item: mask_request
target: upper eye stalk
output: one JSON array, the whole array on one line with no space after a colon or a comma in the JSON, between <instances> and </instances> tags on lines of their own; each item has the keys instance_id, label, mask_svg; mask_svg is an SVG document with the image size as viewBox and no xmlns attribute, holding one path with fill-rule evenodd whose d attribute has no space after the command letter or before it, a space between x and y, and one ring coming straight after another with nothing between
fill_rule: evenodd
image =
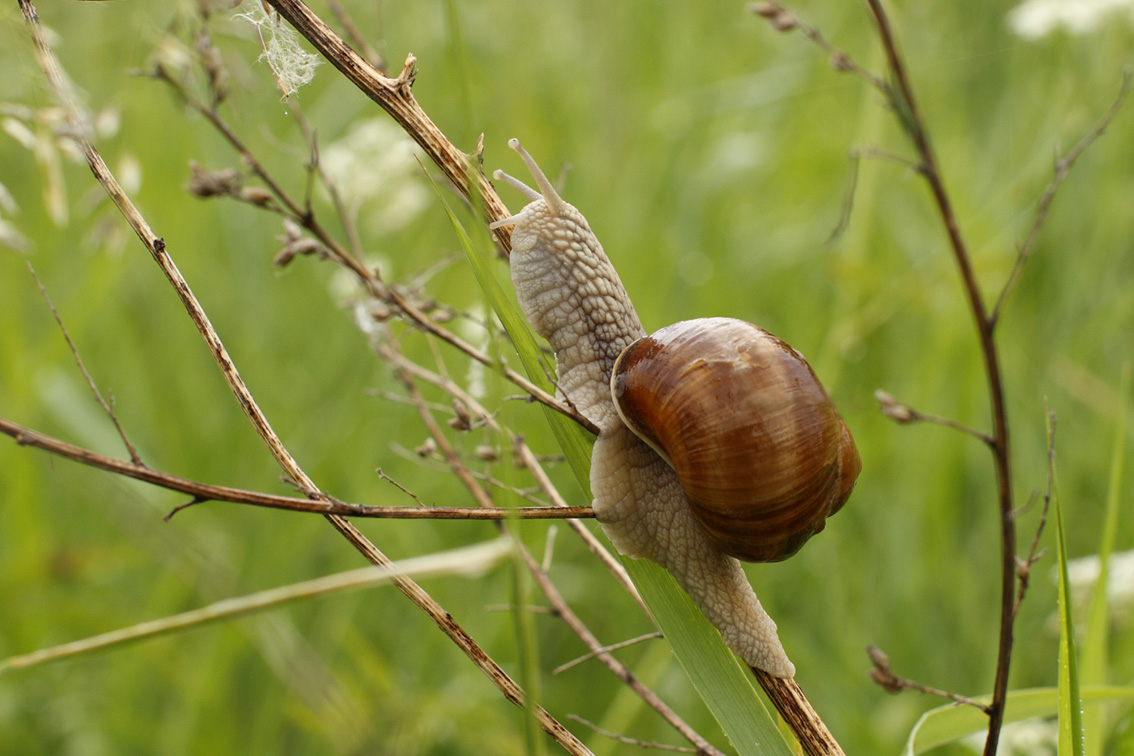
<instances>
[{"instance_id":1,"label":"upper eye stalk","mask_svg":"<svg viewBox=\"0 0 1134 756\"><path fill-rule=\"evenodd\" d=\"M540 191L498 170L493 177L510 183L532 201L517 214L491 226L513 226L511 271L520 304L533 328L548 340L556 354L558 389L601 430L592 454L591 481L596 517L617 549L628 556L650 558L669 570L721 633L725 643L749 665L784 678L796 673L780 642L775 624L759 604L737 560L764 562L790 557L849 499L862 464L850 432L803 356L778 338L751 324L730 318L704 318L676 323L647 336L616 272L583 216L560 196L516 138L508 144L522 156Z\"/></svg>"}]
</instances>

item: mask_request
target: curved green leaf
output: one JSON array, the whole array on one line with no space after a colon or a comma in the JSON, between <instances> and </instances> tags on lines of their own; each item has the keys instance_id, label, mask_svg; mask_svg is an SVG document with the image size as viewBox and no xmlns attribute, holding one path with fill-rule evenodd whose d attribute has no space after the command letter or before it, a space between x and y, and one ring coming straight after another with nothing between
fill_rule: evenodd
<instances>
[{"instance_id":1,"label":"curved green leaf","mask_svg":"<svg viewBox=\"0 0 1134 756\"><path fill-rule=\"evenodd\" d=\"M904 756L915 756L956 741L987 728L987 716L976 707L949 704L925 712L919 719L912 730L903 751ZM1050 717L1056 715L1058 704L1058 689L1053 687L1016 690L1008 694L1004 723L1016 722L1035 717ZM1108 686L1088 686L1081 691L1083 705L1093 705L1115 701L1134 700L1134 687ZM987 703L991 697L985 696L974 699L979 703Z\"/></svg>"},{"instance_id":2,"label":"curved green leaf","mask_svg":"<svg viewBox=\"0 0 1134 756\"><path fill-rule=\"evenodd\" d=\"M651 562L622 557L622 561L659 627L700 695L741 756L790 756L790 751L774 720L758 696L748 672L724 645L719 634L665 570ZM438 190L439 197L479 283L513 343L530 380L551 389L534 335L493 275L489 242L475 244ZM592 438L576 424L560 414L545 408L547 418L585 496L590 500L589 473Z\"/></svg>"}]
</instances>

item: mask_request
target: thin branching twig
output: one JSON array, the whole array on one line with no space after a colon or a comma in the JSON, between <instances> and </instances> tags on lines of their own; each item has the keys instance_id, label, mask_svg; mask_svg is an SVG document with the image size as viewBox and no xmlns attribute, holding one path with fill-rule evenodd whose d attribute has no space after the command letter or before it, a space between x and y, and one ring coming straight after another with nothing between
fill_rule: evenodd
<instances>
[{"instance_id":1,"label":"thin branching twig","mask_svg":"<svg viewBox=\"0 0 1134 756\"><path fill-rule=\"evenodd\" d=\"M854 71L883 93L918 156L912 166L928 184L949 243L976 326L990 400L992 432L988 434L949 419L919 413L882 391L878 396L884 413L902 424L919 420L948 426L980 439L992 451L1000 522L1001 592L997 658L991 703L982 707L990 717L984 752L985 756L996 754L1006 704L1014 634L1014 622L1024 590L1017 581L1026 581L1026 567L1036 555L1036 543L1022 564L1017 555L1016 511L1013 505L1008 424L999 354L993 335L1004 302L1031 253L1056 191L1079 156L1106 130L1125 98L1130 77L1127 71L1118 97L1097 125L1064 158L1056 162L1055 175L1041 199L1028 235L1018 250L1016 264L991 311L982 297L969 252L923 117L917 103L907 67L881 0L865 0L873 19L886 57L888 76L884 79L869 72L776 2L754 3L750 10L767 19L776 31L798 31L830 55L837 69ZM848 213L853 195L849 195L843 204ZM836 231L846 226L843 218Z\"/></svg>"},{"instance_id":2,"label":"thin branching twig","mask_svg":"<svg viewBox=\"0 0 1134 756\"><path fill-rule=\"evenodd\" d=\"M893 81L891 103L921 161L922 175L929 186L949 242L975 322L985 369L990 402L992 450L996 481L1000 526L1001 571L1000 575L1001 593L997 659L992 699L988 707L989 725L984 756L992 756L996 753L1006 705L1014 634L1017 535L1015 526L1009 443L1009 432L999 354L993 335L994 323L983 300L967 246L931 142L927 127L918 107L909 75L896 38L880 0L867 0L881 40Z\"/></svg>"},{"instance_id":3,"label":"thin branching twig","mask_svg":"<svg viewBox=\"0 0 1134 756\"><path fill-rule=\"evenodd\" d=\"M988 715L988 706L972 698L941 689L919 683L915 681L897 676L893 671L888 657L879 647L871 645L866 649L873 665L869 673L872 680L888 692L897 693L906 690L912 690L947 699L959 704L976 707Z\"/></svg>"},{"instance_id":4,"label":"thin branching twig","mask_svg":"<svg viewBox=\"0 0 1134 756\"><path fill-rule=\"evenodd\" d=\"M89 388L100 406L111 421L128 452L132 462L136 466L144 466L134 446L129 440L114 411L112 405L105 400L82 360L80 354L60 316L49 296L45 287L39 278L29 260L27 267L59 328L71 352L73 357Z\"/></svg>"},{"instance_id":5,"label":"thin branching twig","mask_svg":"<svg viewBox=\"0 0 1134 756\"><path fill-rule=\"evenodd\" d=\"M645 641L659 639L663 637L659 630L616 643L607 645L571 660L553 669L551 674L556 675L566 671L571 668L596 657L601 653L607 653L635 645ZM547 572L547 567L541 565L541 571Z\"/></svg>"},{"instance_id":6,"label":"thin branching twig","mask_svg":"<svg viewBox=\"0 0 1134 756\"><path fill-rule=\"evenodd\" d=\"M341 501L325 494L320 498L291 497L199 482L158 470L143 464L116 459L63 441L0 417L0 433L10 436L20 445L37 448L82 464L192 496L191 505L214 500L282 510L349 517L391 519L478 520L594 518L592 507L534 507L512 508L391 506L357 504ZM171 515L188 506L180 505Z\"/></svg>"},{"instance_id":7,"label":"thin branching twig","mask_svg":"<svg viewBox=\"0 0 1134 756\"><path fill-rule=\"evenodd\" d=\"M1046 490L1042 498L1043 504L1040 516L1028 554L1019 560L1018 567L1019 586L1014 611L1018 614L1029 585L1031 574L1031 568L1042 556L1044 552L1040 548L1040 540L1046 525L1054 490L1055 435L1057 423L1055 413L1051 411L1045 396L1044 410L1048 420L1047 424L1049 429L1047 442L1048 472Z\"/></svg>"},{"instance_id":8,"label":"thin branching twig","mask_svg":"<svg viewBox=\"0 0 1134 756\"><path fill-rule=\"evenodd\" d=\"M666 751L680 753L703 754L704 750L645 741L618 734L603 728L585 718L572 714L567 717L592 729L599 734L623 744L632 745L642 749Z\"/></svg>"},{"instance_id":9,"label":"thin branching twig","mask_svg":"<svg viewBox=\"0 0 1134 756\"><path fill-rule=\"evenodd\" d=\"M327 499L301 468L274 431L246 385L201 305L175 264L163 239L156 235L119 184L86 134L88 129L70 96L62 71L47 41L30 0L19 0L42 68L53 91L63 105L71 135L83 153L95 177L138 236L173 287L210 350L224 378L250 422L286 475L313 499ZM394 584L434 621L437 625L497 687L509 701L533 714L541 728L571 754L590 754L584 744L541 707L529 704L523 691L450 615L414 581L404 576L395 576ZM373 564L387 567L392 562L341 515L328 514L326 519Z\"/></svg>"},{"instance_id":10,"label":"thin branching twig","mask_svg":"<svg viewBox=\"0 0 1134 756\"><path fill-rule=\"evenodd\" d=\"M1008 296L1015 285L1024 267L1034 250L1038 236L1049 214L1051 205L1061 185L1078 159L1097 139L1103 135L1122 107L1129 91L1131 80L1131 69L1123 71L1122 81L1118 94L1107 111L1090 131L1079 140L1066 155L1056 160L1053 167L1053 175L1038 203L1026 237L1018 246L1016 262L998 298L990 316L992 324L996 325Z\"/></svg>"},{"instance_id":11,"label":"thin branching twig","mask_svg":"<svg viewBox=\"0 0 1134 756\"><path fill-rule=\"evenodd\" d=\"M596 435L598 428L569 404L548 393L499 360L493 358L442 326L396 286L387 286L376 271L348 252L322 225L308 207L297 202L268 171L215 108L194 98L182 84L159 65L154 70L154 77L169 84L188 105L205 117L238 154L243 162L266 186L271 196L281 205L286 217L311 233L318 241L331 259L354 274L370 296L393 307L418 328L437 337L481 364L499 371L533 399L569 417ZM258 207L279 212L279 208L268 202L252 202ZM244 192L234 188L231 195L246 202ZM500 203L501 218L507 217L507 209ZM445 138L437 131L432 141ZM403 76L411 76L410 72L403 70Z\"/></svg>"},{"instance_id":12,"label":"thin branching twig","mask_svg":"<svg viewBox=\"0 0 1134 756\"><path fill-rule=\"evenodd\" d=\"M633 674L627 666L603 650L603 646L570 607L550 578L523 543L516 539L516 548L528 570L547 599L550 606L546 608L525 607L526 609L549 613L565 622L570 628L609 670L663 717L673 728L697 747L697 752L710 756L724 756ZM485 507L493 507L492 498L464 465L421 395L416 383L420 375L427 372L422 367L403 359L390 359L441 456L476 501ZM383 352L393 358L397 355L396 342L387 337L383 342ZM507 532L507 522L496 523L502 532ZM444 385L446 380L437 375L433 382ZM517 609L509 605L508 610Z\"/></svg>"},{"instance_id":13,"label":"thin branching twig","mask_svg":"<svg viewBox=\"0 0 1134 756\"><path fill-rule=\"evenodd\" d=\"M885 390L877 390L874 397L879 404L882 414L899 424L908 424L916 422L924 422L940 425L972 436L987 446L993 445L993 439L986 434L952 419L934 415L923 413L899 401Z\"/></svg>"}]
</instances>

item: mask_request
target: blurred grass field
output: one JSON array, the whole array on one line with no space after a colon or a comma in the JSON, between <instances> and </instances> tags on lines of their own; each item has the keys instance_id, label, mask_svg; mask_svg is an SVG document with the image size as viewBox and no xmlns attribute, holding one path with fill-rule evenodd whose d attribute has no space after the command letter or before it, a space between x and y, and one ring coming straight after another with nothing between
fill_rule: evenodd
<instances>
[{"instance_id":1,"label":"blurred grass field","mask_svg":"<svg viewBox=\"0 0 1134 756\"><path fill-rule=\"evenodd\" d=\"M593 2L382 3L380 28L392 72L410 50L420 61L414 93L434 121L464 150L485 134L485 168L523 174L505 141L516 135L552 175L568 163L563 195L589 218L650 330L684 318L725 314L759 323L803 351L841 409L862 451L864 470L850 504L792 561L748 568L811 699L849 754L897 753L917 715L939 702L910 693L891 698L867 679L867 643L885 648L899 674L966 695L992 688L998 619L999 542L991 459L972 438L933 425L897 426L880 415L872 394L881 387L920 410L986 429L989 404L975 331L946 241L920 179L894 160L862 160L848 229L828 244L844 208L852 149L907 150L879 95L796 35L777 35L736 2L655 5ZM403 596L381 587L0 677L0 754L355 753L412 754L523 753L521 716ZM462 487L412 455L426 435L412 408L385 397L400 387L355 325L333 268L305 258L277 271L279 219L233 203L200 201L184 192L191 159L209 168L240 167L227 145L159 82L133 75L192 18L193 2L39 3L57 52L91 110L118 113L95 141L113 170L135 180L131 194L197 293L265 413L302 466L323 489L348 502L411 504L374 472L378 467L430 504L469 505ZM53 151L48 95L16 4L0 9L0 180L16 207L0 205L0 216L29 241L26 250L0 249L0 416L106 453L126 456L92 399L25 265L32 262L93 375L149 466L209 482L288 493L164 279L95 187L87 168ZM208 503L161 521L183 499L0 440L0 659L196 607L214 600L360 566L360 558L320 518ZM997 331L1009 404L1016 503L1046 485L1045 396L1058 417L1057 466L1071 558L1097 551L1118 412L1121 372L1134 355L1134 109L1129 103L1066 181ZM890 9L987 300L993 301L1010 272L1057 153L1067 151L1109 107L1134 56L1134 22L1120 11L1087 33L1020 37L1007 22L1011 2L909 2ZM379 182L360 222L365 249L392 281L450 259L428 283L431 296L472 312L484 307L442 210L415 169L372 176L363 157L340 180ZM306 151L289 104L280 101L249 23L216 14L211 30L231 72L232 96L222 111L268 169L302 197ZM657 716L593 661L552 677L550 670L586 650L555 618L536 614L543 705L562 721L570 713L640 739L677 742ZM576 541L560 532L551 576L598 636L610 644L651 630L649 623ZM478 578L432 578L423 584L501 664L519 674L507 566ZM325 64L297 99L324 147L360 148L388 118ZM1038 564L1017 625L1012 687L1053 685L1057 669L1051 558ZM368 521L358 526L394 559L493 538L488 523ZM718 747L729 748L661 641L617 654ZM788 6L863 64L878 71L883 60L863 6L805 1ZM486 401L541 454L556 451L540 411L502 398L516 391L487 374ZM1109 682L1132 683L1134 633L1116 618ZM1117 549L1134 549L1133 483L1125 477ZM633 752L569 723L597 754ZM376 38L375 3L353 3L359 25ZM526 523L525 540L540 555L549 525ZM1039 522L1036 508L1020 517L1021 554ZM573 504L585 503L566 468L554 475ZM477 430L457 438L465 451L499 440ZM501 196L516 210L523 200L505 187Z\"/></svg>"}]
</instances>

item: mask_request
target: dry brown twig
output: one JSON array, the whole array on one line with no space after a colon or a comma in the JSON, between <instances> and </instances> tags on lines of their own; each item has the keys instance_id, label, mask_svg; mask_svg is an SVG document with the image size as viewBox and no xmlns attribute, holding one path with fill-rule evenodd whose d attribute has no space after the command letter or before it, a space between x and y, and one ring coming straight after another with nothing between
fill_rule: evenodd
<instances>
[{"instance_id":1,"label":"dry brown twig","mask_svg":"<svg viewBox=\"0 0 1134 756\"><path fill-rule=\"evenodd\" d=\"M110 404L106 401L81 359L79 352L52 301L29 260L27 267L59 328L77 365L94 397L114 426L129 454L133 465L140 467L144 466L134 446L128 438L113 409L113 394Z\"/></svg>"},{"instance_id":2,"label":"dry brown twig","mask_svg":"<svg viewBox=\"0 0 1134 756\"><path fill-rule=\"evenodd\" d=\"M30 32L39 61L51 88L65 110L68 126L95 177L140 239L173 287L210 350L230 389L256 431L287 476L313 499L328 500L300 467L274 431L245 384L212 324L171 257L164 241L156 235L121 187L86 134L87 128L71 98L64 76L42 30L34 7L29 0L18 0ZM497 687L514 704L531 712L541 727L571 754L590 754L585 745L542 708L527 701L523 691L479 646L441 606L412 580L400 575L392 582L428 615ZM393 563L359 532L350 522L340 515L328 514L326 519L374 565L389 566Z\"/></svg>"},{"instance_id":3,"label":"dry brown twig","mask_svg":"<svg viewBox=\"0 0 1134 756\"><path fill-rule=\"evenodd\" d=\"M475 207L483 207L487 221L496 221L508 216L507 210L478 167L479 148L472 156L457 149L432 122L413 98L410 86L415 75L415 59L410 54L398 77L392 79L374 70L302 2L295 0L267 0L273 8L346 77L392 116ZM796 683L756 672L755 676L809 754L832 754L843 753ZM494 233L505 252L510 248L510 237L497 229ZM574 416L575 420L593 432L598 429Z\"/></svg>"},{"instance_id":4,"label":"dry brown twig","mask_svg":"<svg viewBox=\"0 0 1134 756\"><path fill-rule=\"evenodd\" d=\"M673 746L654 742L649 742L611 732L584 718L576 715L568 715L570 719L586 726L604 736L623 744L632 745L642 749L668 751L669 752L701 754L705 751L686 747Z\"/></svg>"},{"instance_id":5,"label":"dry brown twig","mask_svg":"<svg viewBox=\"0 0 1134 756\"><path fill-rule=\"evenodd\" d=\"M949 418L923 413L899 401L889 393L880 389L875 392L875 398L882 414L899 424L908 424L918 422L925 422L951 428L971 436L988 446L993 445L993 440L986 434Z\"/></svg>"},{"instance_id":6,"label":"dry brown twig","mask_svg":"<svg viewBox=\"0 0 1134 756\"><path fill-rule=\"evenodd\" d=\"M431 122L412 97L410 86L416 73L412 55L396 78L387 77L366 63L302 4L291 0L270 0L271 4L345 75L392 115L465 195L482 202L489 220L504 218L508 213L478 168L479 149L471 155L458 151ZM358 549L377 564L385 563L385 557L350 526L340 513L359 514L359 505L345 505L320 492L291 457L255 403L187 284L177 271L163 241L155 236L118 186L86 139L82 145L94 172L170 280L205 339L239 403L287 475ZM328 257L354 272L376 299L391 304L416 326L485 365L500 369L504 375L533 397L593 431L594 427L572 409L438 324L395 287L390 287L343 247L315 221L308 202L296 203L266 172L217 113L218 96L210 105L192 104L226 137L255 175L267 185L266 194L239 196L243 201L281 213L313 234ZM842 753L794 681L786 681L756 672L756 677L810 753ZM397 584L489 675L510 701L523 706L523 694L452 620L409 580ZM483 504L491 501L474 475L462 475L460 459L443 444L444 435L438 426L430 432L456 474ZM539 724L571 752L585 752L583 746L538 707ZM715 752L694 733L684 733L703 753ZM27 0L19 0L35 35L34 10ZM49 48L36 37L46 68L54 65ZM507 232L496 232L502 248L508 250ZM598 654L619 676L608 653L603 652ZM25 442L32 437L26 428L16 431ZM200 493L221 494L218 490L198 488ZM277 504L301 500L278 497ZM532 574L545 574L535 564ZM850 61L836 62L839 67L848 66ZM549 580L545 591L555 592ZM609 564L618 564L607 552ZM593 650L603 648L594 639ZM554 488L540 480L549 492ZM193 501L204 500L197 492ZM584 629L575 632L583 637Z\"/></svg>"},{"instance_id":7,"label":"dry brown twig","mask_svg":"<svg viewBox=\"0 0 1134 756\"><path fill-rule=\"evenodd\" d=\"M406 358L397 346L397 342L388 337L374 339L373 347L383 358L407 374L435 386L462 403L491 429L500 434L507 432L474 397L449 378L428 369ZM583 524L574 519L567 519L567 524L642 608L648 614L641 597L622 565ZM530 472L553 505L560 511L580 511L576 508L569 507L547 475L538 459L520 436L513 436L512 440L518 461Z\"/></svg>"},{"instance_id":8,"label":"dry brown twig","mask_svg":"<svg viewBox=\"0 0 1134 756\"><path fill-rule=\"evenodd\" d=\"M280 213L313 235L329 258L352 273L372 297L393 307L420 329L437 337L483 365L498 370L529 397L569 417L593 433L597 433L597 428L567 403L541 389L522 375L440 325L398 287L386 285L376 270L369 268L355 255L350 254L318 221L308 207L295 201L264 167L251 150L221 116L215 105L204 103L194 98L183 84L159 65L153 71L154 76L170 85L189 106L206 118L238 154L241 160L264 184L269 194L279 205L261 201L250 203ZM408 89L413 77L412 65L409 61L398 80L392 80L375 73L380 80L402 93L395 101L413 114L420 110ZM435 145L444 142L449 148L431 154L435 161L445 158L449 170L456 170L454 154L461 155L426 118L436 133L418 141ZM249 201L243 188L234 185L227 191L210 190L211 194L201 196L230 196L243 201ZM485 194L486 207L506 218L507 211L493 191L494 205ZM419 123L421 118L409 118L410 122ZM455 184L467 192L465 183ZM407 97L411 107L404 102Z\"/></svg>"},{"instance_id":9,"label":"dry brown twig","mask_svg":"<svg viewBox=\"0 0 1134 756\"><path fill-rule=\"evenodd\" d=\"M433 507L369 505L344 502L323 494L322 498L307 498L291 497L199 482L154 469L143 464L116 459L63 441L4 419L0 417L0 432L11 437L20 445L37 448L67 459L112 473L190 495L194 504L212 501L228 502L275 509L347 517L394 519L490 520L593 518L593 510L588 506L562 508L544 507L507 508L459 507ZM167 518L189 505L181 505L171 512Z\"/></svg>"},{"instance_id":10,"label":"dry brown twig","mask_svg":"<svg viewBox=\"0 0 1134 756\"><path fill-rule=\"evenodd\" d=\"M515 546L530 573L550 604L549 613L564 621L573 632L608 669L656 711L679 733L696 746L697 752L711 756L721 756L720 752L690 726L631 672L627 666L613 657L573 611L539 563L517 537ZM381 341L380 351L394 366L441 456L476 501L486 508L493 508L491 496L465 466L419 391L415 381L426 378L435 385L446 386L491 424L496 432L504 432L474 399L442 376L433 373L405 358L397 348L397 342L387 334ZM634 597L641 601L623 569L587 531L596 548L606 555L608 564ZM533 469L539 469L538 463L523 444L522 460ZM496 523L502 532L508 532L507 521ZM555 490L544 475L548 492ZM552 501L561 499L555 491Z\"/></svg>"},{"instance_id":11,"label":"dry brown twig","mask_svg":"<svg viewBox=\"0 0 1134 756\"><path fill-rule=\"evenodd\" d=\"M1030 553L1024 561L1017 556L1016 510L1013 504L1008 423L1003 380L994 332L1003 306L1030 255L1059 187L1080 155L1104 133L1123 103L1130 84L1130 73L1125 71L1119 95L1095 127L1055 164L1054 175L1043 194L1025 240L1018 247L1015 265L991 310L980 292L969 249L962 233L925 120L919 110L907 67L881 0L866 0L887 60L887 79L874 75L800 21L796 15L772 0L751 4L750 11L766 19L775 30L785 32L800 30L804 37L830 55L836 70L853 71L884 95L916 153L916 163L901 161L914 169L928 184L936 211L940 217L974 319L989 392L991 433L981 432L953 420L920 413L881 391L876 394L883 413L900 423L926 421L953 428L981 440L992 452L1000 523L1001 593L997 659L991 703L980 707L990 716L984 756L996 754L1006 705L1014 635L1014 623L1026 586L1028 568L1035 557L1042 518ZM905 680L891 676L888 659L881 665L876 659L874 673L901 688L918 688L958 700L962 697ZM849 209L850 198L843 204Z\"/></svg>"},{"instance_id":12,"label":"dry brown twig","mask_svg":"<svg viewBox=\"0 0 1134 756\"><path fill-rule=\"evenodd\" d=\"M1042 497L1042 506L1039 520L1027 555L1018 560L1017 568L1019 585L1013 614L1018 614L1030 583L1031 568L1043 555L1045 550L1041 549L1039 543L1047 522L1054 489L1055 435L1057 424L1056 415L1049 407L1045 396L1044 411L1048 419L1047 460L1048 475L1046 489ZM1033 502L1036 497L1033 491Z\"/></svg>"},{"instance_id":13,"label":"dry brown twig","mask_svg":"<svg viewBox=\"0 0 1134 756\"><path fill-rule=\"evenodd\" d=\"M987 714L989 709L987 705L968 697L922 684L915 681L897 676L892 670L890 661L887 655L878 647L871 645L866 649L873 665L869 673L872 680L889 693L897 693L903 690L914 690L950 700L956 703L975 707Z\"/></svg>"}]
</instances>

